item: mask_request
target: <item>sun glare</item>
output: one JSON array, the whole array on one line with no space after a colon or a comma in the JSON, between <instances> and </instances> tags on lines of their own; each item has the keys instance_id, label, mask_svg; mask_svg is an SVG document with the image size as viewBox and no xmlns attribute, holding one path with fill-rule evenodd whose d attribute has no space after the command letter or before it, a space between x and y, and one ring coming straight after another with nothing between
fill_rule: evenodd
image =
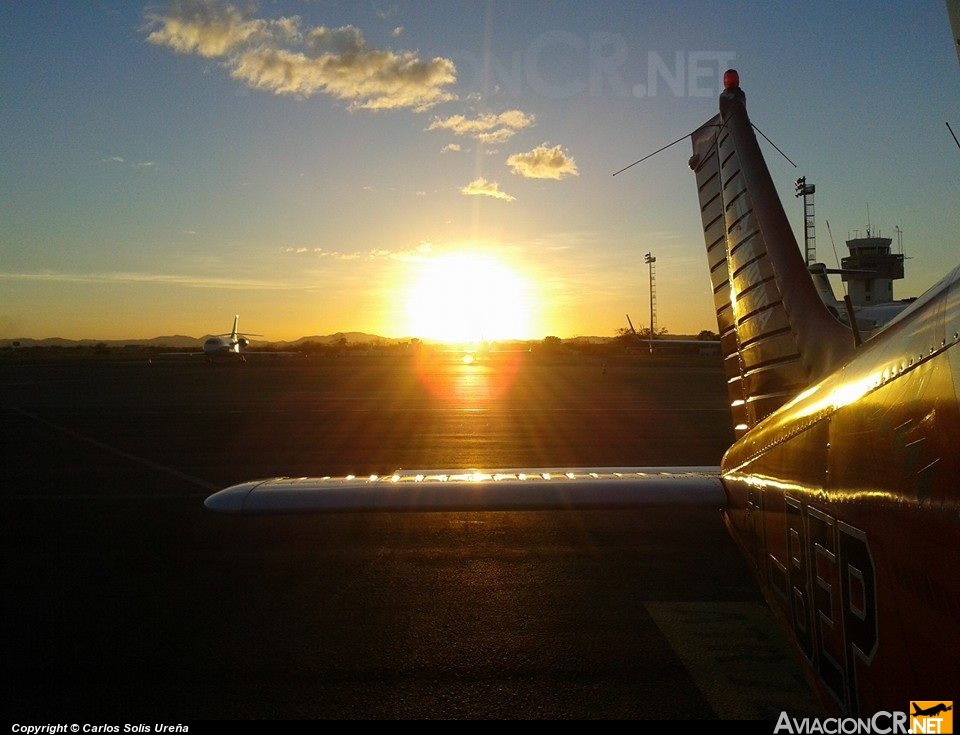
<instances>
[{"instance_id":1,"label":"sun glare","mask_svg":"<svg viewBox=\"0 0 960 735\"><path fill-rule=\"evenodd\" d=\"M424 264L408 290L406 299L408 332L411 336L454 344L464 344L485 340L530 339L532 324L530 285L515 271L489 256L469 253L441 256Z\"/></svg>"}]
</instances>

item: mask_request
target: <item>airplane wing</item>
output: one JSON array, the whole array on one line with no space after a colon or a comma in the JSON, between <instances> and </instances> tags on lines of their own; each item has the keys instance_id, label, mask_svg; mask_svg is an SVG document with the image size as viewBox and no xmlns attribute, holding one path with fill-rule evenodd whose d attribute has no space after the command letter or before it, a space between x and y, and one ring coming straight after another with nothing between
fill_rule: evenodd
<instances>
[{"instance_id":1,"label":"airplane wing","mask_svg":"<svg viewBox=\"0 0 960 735\"><path fill-rule=\"evenodd\" d=\"M614 508L664 504L688 504L725 506L726 500L718 466L690 467L580 468L529 469L400 471L387 475L332 477L279 477L244 482L219 491L205 499L205 507L211 511L233 514L304 513L356 511L450 511Z\"/></svg>"}]
</instances>

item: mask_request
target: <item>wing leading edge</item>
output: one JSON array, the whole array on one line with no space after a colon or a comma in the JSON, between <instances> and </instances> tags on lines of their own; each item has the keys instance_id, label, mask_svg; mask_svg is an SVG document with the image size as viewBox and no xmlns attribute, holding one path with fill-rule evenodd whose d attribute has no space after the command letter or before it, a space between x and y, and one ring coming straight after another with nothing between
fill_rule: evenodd
<instances>
[{"instance_id":1,"label":"wing leading edge","mask_svg":"<svg viewBox=\"0 0 960 735\"><path fill-rule=\"evenodd\" d=\"M343 512L350 511L447 511L581 509L647 506L661 504L725 505L726 499L718 467L655 467L576 469L435 470L427 472L399 471L389 475L290 478L280 477L250 481L231 486L208 497L205 501L206 508L214 512L240 514Z\"/></svg>"}]
</instances>

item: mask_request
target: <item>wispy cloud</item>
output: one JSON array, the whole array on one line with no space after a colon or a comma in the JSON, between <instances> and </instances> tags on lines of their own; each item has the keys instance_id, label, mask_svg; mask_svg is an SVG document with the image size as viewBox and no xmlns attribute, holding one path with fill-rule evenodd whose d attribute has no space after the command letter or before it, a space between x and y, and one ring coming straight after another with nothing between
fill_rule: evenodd
<instances>
[{"instance_id":1,"label":"wispy cloud","mask_svg":"<svg viewBox=\"0 0 960 735\"><path fill-rule=\"evenodd\" d=\"M517 198L500 190L499 185L495 182L488 182L484 177L479 177L466 186L461 189L462 194L470 196L485 196L506 201L513 201Z\"/></svg>"},{"instance_id":2,"label":"wispy cloud","mask_svg":"<svg viewBox=\"0 0 960 735\"><path fill-rule=\"evenodd\" d=\"M393 260L406 261L419 259L431 250L429 244L422 243L414 247L406 249L396 250L381 248L376 248L364 251L343 252L319 247L310 248L306 247L288 247L282 251L285 255L300 256L310 256L316 258L341 261L366 260Z\"/></svg>"},{"instance_id":3,"label":"wispy cloud","mask_svg":"<svg viewBox=\"0 0 960 735\"><path fill-rule=\"evenodd\" d=\"M125 160L122 156L112 156L108 157L102 158L99 161L112 164L118 164L122 166L128 166L135 169L149 169L156 168L156 163L152 161L147 161L136 163L127 164Z\"/></svg>"},{"instance_id":4,"label":"wispy cloud","mask_svg":"<svg viewBox=\"0 0 960 735\"><path fill-rule=\"evenodd\" d=\"M318 247L312 248L300 246L302 247L291 247L285 248L282 252L286 255L303 256L307 255L317 257L335 260L355 260L362 257L360 253L346 253L338 251L333 251Z\"/></svg>"},{"instance_id":5,"label":"wispy cloud","mask_svg":"<svg viewBox=\"0 0 960 735\"><path fill-rule=\"evenodd\" d=\"M519 131L535 124L536 117L518 110L512 110L497 114L487 113L474 118L468 118L463 115L455 115L450 117L434 119L426 130L447 130L457 135L464 135L472 137L485 144L492 144L501 143L511 138Z\"/></svg>"},{"instance_id":6,"label":"wispy cloud","mask_svg":"<svg viewBox=\"0 0 960 735\"><path fill-rule=\"evenodd\" d=\"M420 111L457 97L446 88L456 81L456 68L451 60L439 57L423 61L413 53L369 48L360 30L352 26L330 29L324 26L304 28L298 16L269 19L251 17L248 11L218 0L185 0L172 5L166 13L147 14L147 41L182 54L194 54L204 58L222 59L231 76L254 88L302 98L323 94L349 102L349 108L375 110L409 108Z\"/></svg>"},{"instance_id":7,"label":"wispy cloud","mask_svg":"<svg viewBox=\"0 0 960 735\"><path fill-rule=\"evenodd\" d=\"M560 179L566 176L578 176L579 172L574 159L558 145L550 147L545 143L526 153L515 154L508 157L507 164L513 169L513 173L529 178L537 178Z\"/></svg>"},{"instance_id":8,"label":"wispy cloud","mask_svg":"<svg viewBox=\"0 0 960 735\"><path fill-rule=\"evenodd\" d=\"M273 282L249 279L183 275L179 274L162 274L127 272L107 273L59 273L55 272L37 273L16 273L0 272L0 281L23 281L57 283L122 284L149 284L176 285L199 288L279 290L290 288L288 283Z\"/></svg>"}]
</instances>

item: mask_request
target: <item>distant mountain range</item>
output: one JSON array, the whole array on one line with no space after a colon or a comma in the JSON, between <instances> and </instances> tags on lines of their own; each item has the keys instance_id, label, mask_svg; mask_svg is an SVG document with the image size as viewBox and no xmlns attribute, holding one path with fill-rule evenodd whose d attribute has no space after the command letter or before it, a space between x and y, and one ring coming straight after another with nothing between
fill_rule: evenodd
<instances>
[{"instance_id":1,"label":"distant mountain range","mask_svg":"<svg viewBox=\"0 0 960 735\"><path fill-rule=\"evenodd\" d=\"M183 335L169 335L150 338L137 338L120 340L70 339L56 337L40 339L27 338L13 339L0 339L0 348L60 347L64 348L79 347L94 347L98 345L114 348L140 346L152 348L177 350L200 349L203 343L211 334L197 338ZM268 347L280 350L296 349L308 343L323 345L336 344L345 339L347 345L394 345L412 342L415 338L391 338L360 332L338 332L333 334L305 336L293 341L283 341L249 340L252 347ZM561 339L562 343L585 344L601 344L616 338L593 336L579 336ZM502 343L535 343L543 340L498 340ZM431 340L420 340L426 344L431 344Z\"/></svg>"},{"instance_id":2,"label":"distant mountain range","mask_svg":"<svg viewBox=\"0 0 960 735\"><path fill-rule=\"evenodd\" d=\"M75 340L55 337L40 339L25 338L17 339L0 339L0 347L34 347L38 346L53 347L91 347L102 344L111 347L121 347L131 345L176 349L199 348L210 335L205 335L198 338L181 335L170 335L150 338L115 340L105 340L85 339ZM335 344L344 338L348 344L397 344L411 341L410 338L387 338L360 332L340 332L330 335L318 335L303 337L294 341L264 341L251 339L251 346L268 346L285 349L296 347L305 343L328 344Z\"/></svg>"}]
</instances>

